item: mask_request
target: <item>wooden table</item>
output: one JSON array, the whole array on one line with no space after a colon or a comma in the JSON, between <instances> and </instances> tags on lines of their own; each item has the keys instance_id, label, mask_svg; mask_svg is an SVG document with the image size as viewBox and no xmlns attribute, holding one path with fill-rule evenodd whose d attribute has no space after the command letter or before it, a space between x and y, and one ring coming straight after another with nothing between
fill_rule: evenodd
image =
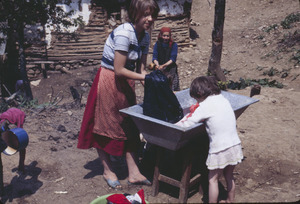
<instances>
[{"instance_id":1,"label":"wooden table","mask_svg":"<svg viewBox=\"0 0 300 204\"><path fill-rule=\"evenodd\" d=\"M181 157L183 161L183 165L178 167L182 169L181 179L177 180L161 173L160 168L163 163L162 159L166 150L164 147L156 146L157 150L156 165L155 163L152 190L152 195L155 196L159 193L159 182L163 182L176 187L180 189L178 203L187 203L188 195L190 188L199 183L199 192L203 191L203 187L200 182L202 176L206 177L208 175L203 175L199 172L191 178L193 159L198 155L202 153L205 158L208 151L208 145L207 141L203 141L201 145L195 145L193 144L187 145L181 149L175 152ZM177 170L175 169L171 169L168 171ZM206 179L208 178L204 178L204 180Z\"/></svg>"}]
</instances>

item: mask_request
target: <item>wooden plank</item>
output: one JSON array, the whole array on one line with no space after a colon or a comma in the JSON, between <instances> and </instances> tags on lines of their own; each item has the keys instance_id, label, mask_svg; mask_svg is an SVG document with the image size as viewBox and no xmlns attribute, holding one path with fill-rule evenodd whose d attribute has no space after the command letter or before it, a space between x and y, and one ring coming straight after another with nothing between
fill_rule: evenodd
<instances>
[{"instance_id":1,"label":"wooden plank","mask_svg":"<svg viewBox=\"0 0 300 204\"><path fill-rule=\"evenodd\" d=\"M63 43L55 44L54 48L55 46L55 48L60 47L67 47L65 46L72 47L90 47L88 46L95 47L102 47L103 49L104 45L103 43L88 42L90 43Z\"/></svg>"},{"instance_id":2,"label":"wooden plank","mask_svg":"<svg viewBox=\"0 0 300 204\"><path fill-rule=\"evenodd\" d=\"M161 181L164 182L176 187L180 187L181 183L181 182L165 175L160 174L158 178L160 182Z\"/></svg>"},{"instance_id":3,"label":"wooden plank","mask_svg":"<svg viewBox=\"0 0 300 204\"><path fill-rule=\"evenodd\" d=\"M69 56L49 56L49 60L57 61L66 60L85 60L89 59L100 60L102 57L102 55L98 54L100 55L83 55L73 56L75 55Z\"/></svg>"},{"instance_id":4,"label":"wooden plank","mask_svg":"<svg viewBox=\"0 0 300 204\"><path fill-rule=\"evenodd\" d=\"M57 41L52 44L55 46L57 44L75 43L98 43L96 42L101 43L103 43L103 40L100 40L104 37L102 36L100 36L96 38L89 38L83 39L73 40L73 39L71 40Z\"/></svg>"},{"instance_id":5,"label":"wooden plank","mask_svg":"<svg viewBox=\"0 0 300 204\"><path fill-rule=\"evenodd\" d=\"M63 51L57 52L58 51L52 52L48 52L48 57L55 55L64 56L68 56L83 55L97 54L101 54L100 50L94 51L95 50L90 51L90 50L83 51L79 51L75 50L76 51L69 51L61 52Z\"/></svg>"},{"instance_id":6,"label":"wooden plank","mask_svg":"<svg viewBox=\"0 0 300 204\"><path fill-rule=\"evenodd\" d=\"M56 63L54 61L50 61L46 60L47 61L42 60L40 61L34 61L30 63L35 64L51 64Z\"/></svg>"}]
</instances>

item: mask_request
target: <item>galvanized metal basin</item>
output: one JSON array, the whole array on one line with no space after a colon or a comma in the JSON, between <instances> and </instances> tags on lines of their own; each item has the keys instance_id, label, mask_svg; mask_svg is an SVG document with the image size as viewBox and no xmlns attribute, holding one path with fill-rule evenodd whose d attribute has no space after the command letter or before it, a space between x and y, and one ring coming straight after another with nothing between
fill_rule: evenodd
<instances>
[{"instance_id":1,"label":"galvanized metal basin","mask_svg":"<svg viewBox=\"0 0 300 204\"><path fill-rule=\"evenodd\" d=\"M145 138L149 143L157 145L173 151L177 150L183 147L195 138L200 136L205 132L205 128L203 123L196 124L187 128L180 127L174 124L150 117L143 114L143 109L141 105L135 105L130 107L120 110L120 112L130 115L133 120L138 128ZM234 111L237 119L245 110L248 106L259 101L259 100L245 96L228 92L226 91L222 91L222 95L228 99ZM176 96L184 111L184 115L188 113L190 106L196 103L196 100L190 97L189 93L189 89L176 92Z\"/></svg>"}]
</instances>

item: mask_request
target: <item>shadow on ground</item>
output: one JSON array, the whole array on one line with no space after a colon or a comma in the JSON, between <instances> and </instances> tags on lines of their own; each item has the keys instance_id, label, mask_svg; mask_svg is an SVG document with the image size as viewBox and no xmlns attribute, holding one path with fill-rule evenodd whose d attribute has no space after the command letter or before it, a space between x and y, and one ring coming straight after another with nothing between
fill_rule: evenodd
<instances>
[{"instance_id":1,"label":"shadow on ground","mask_svg":"<svg viewBox=\"0 0 300 204\"><path fill-rule=\"evenodd\" d=\"M41 168L37 167L38 162L35 161L33 162L27 166L25 166L25 171L24 173L18 172L18 176L13 177L13 178L9 184L5 186L1 195L1 201L2 203L6 203L7 201L12 202L17 199L17 203L25 203L26 197L36 193L42 186L43 184L38 178L42 171ZM11 171L16 172L17 168L15 168Z\"/></svg>"}]
</instances>

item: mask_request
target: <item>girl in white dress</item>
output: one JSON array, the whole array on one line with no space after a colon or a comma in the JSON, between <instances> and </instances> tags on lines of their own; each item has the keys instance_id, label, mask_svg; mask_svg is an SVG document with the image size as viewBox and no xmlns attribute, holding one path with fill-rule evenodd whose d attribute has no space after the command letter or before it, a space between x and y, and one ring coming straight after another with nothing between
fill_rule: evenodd
<instances>
[{"instance_id":1,"label":"girl in white dress","mask_svg":"<svg viewBox=\"0 0 300 204\"><path fill-rule=\"evenodd\" d=\"M182 127L187 127L200 122L204 122L209 138L209 152L206 164L209 170L209 203L217 203L219 194L218 183L219 178L223 173L226 181L228 194L227 198L228 199L222 202L233 202L235 194L235 185L233 176L233 172L235 165L241 162L243 158L241 143L236 128L236 118L233 110L228 100L222 95L220 90L214 77L202 76L193 80L190 89L190 96L197 100L197 104L193 106L194 111L188 114L176 124Z\"/></svg>"}]
</instances>

